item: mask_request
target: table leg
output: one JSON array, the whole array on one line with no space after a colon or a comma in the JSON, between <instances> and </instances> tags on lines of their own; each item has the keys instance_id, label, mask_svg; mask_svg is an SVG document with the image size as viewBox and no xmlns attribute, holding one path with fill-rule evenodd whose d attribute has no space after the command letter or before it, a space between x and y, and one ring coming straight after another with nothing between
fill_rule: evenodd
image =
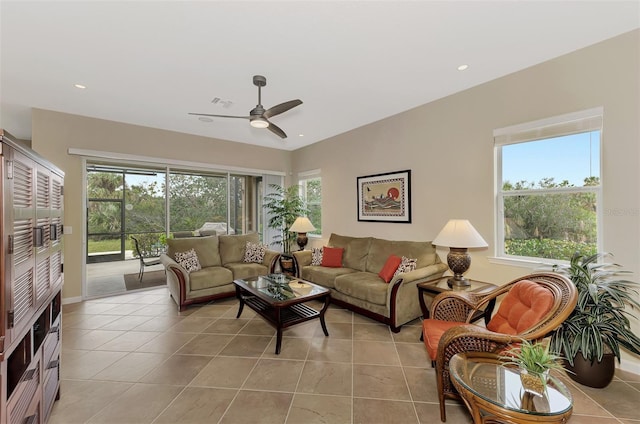
<instances>
[{"instance_id":1,"label":"table leg","mask_svg":"<svg viewBox=\"0 0 640 424\"><path fill-rule=\"evenodd\" d=\"M276 326L277 332L276 347L275 354L277 355L279 354L281 350L282 338L282 329L281 314L281 310L280 308L276 308Z\"/></svg>"},{"instance_id":2,"label":"table leg","mask_svg":"<svg viewBox=\"0 0 640 424\"><path fill-rule=\"evenodd\" d=\"M330 295L326 295L325 298L324 306L320 312L320 320L323 331L325 335L325 336L329 336L325 321L325 313L329 306L330 302Z\"/></svg>"},{"instance_id":3,"label":"table leg","mask_svg":"<svg viewBox=\"0 0 640 424\"><path fill-rule=\"evenodd\" d=\"M239 302L239 309L236 318L238 318L240 317L243 310L244 304L244 299L242 295L242 292L239 286L236 286L236 297L238 298Z\"/></svg>"}]
</instances>

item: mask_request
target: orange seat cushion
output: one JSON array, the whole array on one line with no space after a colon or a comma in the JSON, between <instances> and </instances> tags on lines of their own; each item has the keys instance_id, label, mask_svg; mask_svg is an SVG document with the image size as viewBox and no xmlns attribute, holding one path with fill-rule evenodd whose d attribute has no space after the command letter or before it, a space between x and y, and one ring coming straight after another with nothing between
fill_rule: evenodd
<instances>
[{"instance_id":1,"label":"orange seat cushion","mask_svg":"<svg viewBox=\"0 0 640 424\"><path fill-rule=\"evenodd\" d=\"M423 322L423 337L426 348L431 359L434 361L436 360L438 345L443 334L450 328L464 324L465 323L454 321L447 321L432 319L425 319Z\"/></svg>"},{"instance_id":2,"label":"orange seat cushion","mask_svg":"<svg viewBox=\"0 0 640 424\"><path fill-rule=\"evenodd\" d=\"M487 328L492 331L500 333L514 335L522 333L536 324L550 311L554 303L554 297L551 291L536 283L528 280L523 280L513 285L501 303L499 309L488 324Z\"/></svg>"}]
</instances>

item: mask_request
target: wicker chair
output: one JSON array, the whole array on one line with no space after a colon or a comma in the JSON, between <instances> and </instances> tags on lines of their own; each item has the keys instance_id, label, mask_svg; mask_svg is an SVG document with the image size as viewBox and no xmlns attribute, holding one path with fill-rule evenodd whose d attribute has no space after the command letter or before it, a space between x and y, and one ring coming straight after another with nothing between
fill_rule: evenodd
<instances>
[{"instance_id":1,"label":"wicker chair","mask_svg":"<svg viewBox=\"0 0 640 424\"><path fill-rule=\"evenodd\" d=\"M424 320L423 325L424 340L436 366L436 379L440 405L441 421L446 422L445 398L456 399L460 398L449 378L449 360L456 353L473 351L488 352L499 352L512 342L516 342L523 339L532 340L542 339L563 322L573 310L577 302L577 294L574 284L566 277L553 273L536 273L519 278L484 295L475 293L455 291L442 293L435 297L431 306L431 319ZM527 280L551 291L549 310L525 328L513 334L500 333L469 323L473 314L480 309L485 309L491 300L508 293L515 284ZM434 340L438 338L436 355L432 356ZM503 312L503 304L498 312ZM448 328L443 333L442 328Z\"/></svg>"}]
</instances>

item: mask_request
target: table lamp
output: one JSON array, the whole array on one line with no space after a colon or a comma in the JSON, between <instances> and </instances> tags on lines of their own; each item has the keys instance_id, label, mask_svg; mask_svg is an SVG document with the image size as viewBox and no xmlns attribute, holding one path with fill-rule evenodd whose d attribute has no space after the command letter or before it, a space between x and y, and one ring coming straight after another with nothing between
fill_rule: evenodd
<instances>
[{"instance_id":1,"label":"table lamp","mask_svg":"<svg viewBox=\"0 0 640 424\"><path fill-rule=\"evenodd\" d=\"M451 219L435 238L432 242L435 246L449 247L450 250L447 256L447 262L449 267L454 274L454 276L448 280L448 285L452 287L466 287L470 285L469 281L463 277L463 273L469 269L471 262L471 258L466 249L471 248L488 247L487 243L471 224L468 220L458 219Z\"/></svg>"},{"instance_id":2,"label":"table lamp","mask_svg":"<svg viewBox=\"0 0 640 424\"><path fill-rule=\"evenodd\" d=\"M315 227L313 225L307 217L298 217L293 224L289 229L290 232L296 232L298 233L296 241L301 251L303 250L306 245L308 241L306 234L308 232L315 231Z\"/></svg>"}]
</instances>

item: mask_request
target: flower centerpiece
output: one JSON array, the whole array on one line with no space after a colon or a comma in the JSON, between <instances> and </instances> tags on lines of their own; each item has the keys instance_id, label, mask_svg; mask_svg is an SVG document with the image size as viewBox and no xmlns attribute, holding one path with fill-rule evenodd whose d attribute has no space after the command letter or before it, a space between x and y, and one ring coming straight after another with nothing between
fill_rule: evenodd
<instances>
[{"instance_id":1,"label":"flower centerpiece","mask_svg":"<svg viewBox=\"0 0 640 424\"><path fill-rule=\"evenodd\" d=\"M539 396L543 396L546 388L550 370L564 370L562 363L562 357L550 351L548 343L537 342L533 342L526 340L522 340L522 342L505 351L499 358L507 364L512 364L518 366L523 387L525 391Z\"/></svg>"}]
</instances>

